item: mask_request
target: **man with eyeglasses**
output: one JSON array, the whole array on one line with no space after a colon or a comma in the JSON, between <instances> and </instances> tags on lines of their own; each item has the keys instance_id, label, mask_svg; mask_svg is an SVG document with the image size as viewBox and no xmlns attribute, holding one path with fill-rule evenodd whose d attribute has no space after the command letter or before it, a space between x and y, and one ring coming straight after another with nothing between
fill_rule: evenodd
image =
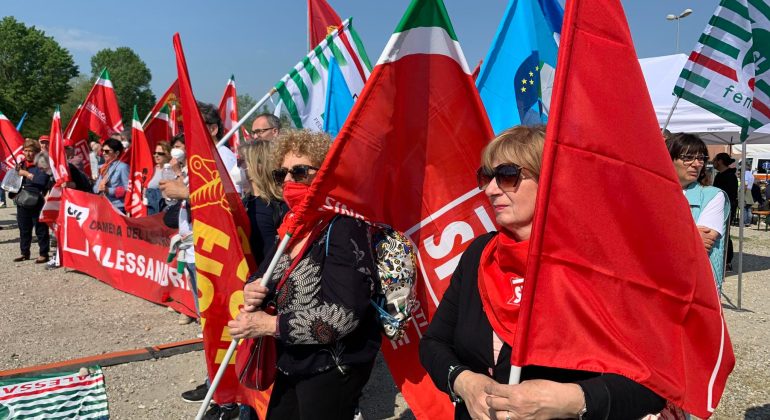
<instances>
[{"instance_id":1,"label":"man with eyeglasses","mask_svg":"<svg viewBox=\"0 0 770 420\"><path fill-rule=\"evenodd\" d=\"M255 141L269 141L274 139L279 135L281 128L281 122L279 118L272 114L268 113L263 113L258 115L252 123L251 132L251 138Z\"/></svg>"}]
</instances>

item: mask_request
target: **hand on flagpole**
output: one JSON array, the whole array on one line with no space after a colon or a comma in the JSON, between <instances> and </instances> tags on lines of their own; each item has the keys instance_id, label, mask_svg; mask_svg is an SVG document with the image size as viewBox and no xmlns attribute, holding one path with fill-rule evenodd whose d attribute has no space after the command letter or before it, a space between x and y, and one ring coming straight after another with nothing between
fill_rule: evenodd
<instances>
[{"instance_id":1,"label":"hand on flagpole","mask_svg":"<svg viewBox=\"0 0 770 420\"><path fill-rule=\"evenodd\" d=\"M277 327L276 320L277 316L269 315L262 311L248 312L242 309L236 318L228 322L229 331L231 336L235 339L255 338L263 336L275 335Z\"/></svg>"},{"instance_id":2,"label":"hand on flagpole","mask_svg":"<svg viewBox=\"0 0 770 420\"><path fill-rule=\"evenodd\" d=\"M244 310L247 312L255 312L262 304L269 291L267 287L261 285L261 278L256 280L245 285L243 293L244 293Z\"/></svg>"},{"instance_id":3,"label":"hand on flagpole","mask_svg":"<svg viewBox=\"0 0 770 420\"><path fill-rule=\"evenodd\" d=\"M472 419L492 419L490 409L486 401L487 399L486 387L497 384L494 380L487 376L467 370L460 373L455 380L452 387L457 395L460 396L465 403L468 411Z\"/></svg>"},{"instance_id":4,"label":"hand on flagpole","mask_svg":"<svg viewBox=\"0 0 770 420\"><path fill-rule=\"evenodd\" d=\"M494 419L504 420L521 419L575 418L585 405L585 398L581 387L576 384L564 384L546 380L529 380L516 385L498 384L493 382L485 387L486 403L495 415Z\"/></svg>"}]
</instances>

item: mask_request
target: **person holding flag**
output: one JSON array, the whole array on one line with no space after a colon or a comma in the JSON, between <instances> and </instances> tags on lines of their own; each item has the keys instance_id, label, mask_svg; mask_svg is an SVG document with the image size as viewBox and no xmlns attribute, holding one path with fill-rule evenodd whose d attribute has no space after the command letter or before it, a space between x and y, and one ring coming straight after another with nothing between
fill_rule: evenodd
<instances>
[{"instance_id":1,"label":"person holding flag","mask_svg":"<svg viewBox=\"0 0 770 420\"><path fill-rule=\"evenodd\" d=\"M41 152L39 141L32 139L26 139L23 145L24 160L18 164L16 170L22 178L21 188L18 193L13 195L17 208L17 221L19 229L20 239L19 243L21 256L13 259L14 263L30 259L30 252L33 228L37 238L39 249L39 257L34 261L39 264L49 262L50 243L48 226L38 220L44 203L44 197L51 185L51 173L47 155Z\"/></svg>"},{"instance_id":2,"label":"person holding flag","mask_svg":"<svg viewBox=\"0 0 770 420\"><path fill-rule=\"evenodd\" d=\"M372 252L368 238L368 226L364 221L351 217L339 216L330 220L326 218L311 226L302 226L287 248L288 252L280 257L267 289L258 282L268 267L265 263L250 279L244 289L244 308L236 318L228 323L231 336L238 339L274 336L277 341L277 371L266 419L354 419L361 393L370 376L381 342L380 330L370 300L371 290L376 274ZM329 135L304 131L291 131L279 138L274 155L274 165L281 167L273 171L275 182L282 186L284 198L291 211L296 212L308 193L309 188L331 145ZM264 305L276 305L277 315L268 315ZM264 261L271 261L274 255L267 255Z\"/></svg>"},{"instance_id":3,"label":"person holding flag","mask_svg":"<svg viewBox=\"0 0 770 420\"><path fill-rule=\"evenodd\" d=\"M521 300L537 194L545 135L544 126L518 126L501 132L482 152L482 164L477 173L478 187L486 194L494 211L499 231L482 235L472 243L463 255L437 310L420 344L420 360L436 386L448 394L456 404L455 419L570 418L593 419L632 419L659 412L665 407L665 400L642 385L620 375L532 366L526 366L522 373L523 383L516 388L500 385L508 382L511 365L511 352Z\"/></svg>"}]
</instances>

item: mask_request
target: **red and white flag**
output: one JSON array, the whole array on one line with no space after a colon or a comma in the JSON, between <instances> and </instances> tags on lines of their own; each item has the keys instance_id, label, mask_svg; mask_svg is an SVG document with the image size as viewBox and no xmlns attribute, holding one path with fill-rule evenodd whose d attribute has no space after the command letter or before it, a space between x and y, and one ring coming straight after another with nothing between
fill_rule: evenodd
<instances>
[{"instance_id":1,"label":"red and white flag","mask_svg":"<svg viewBox=\"0 0 770 420\"><path fill-rule=\"evenodd\" d=\"M178 108L176 104L171 105L170 119L171 133L172 138L178 134L179 134L179 126L178 121L179 117L178 112Z\"/></svg>"},{"instance_id":2,"label":"red and white flag","mask_svg":"<svg viewBox=\"0 0 770 420\"><path fill-rule=\"evenodd\" d=\"M126 192L125 201L125 206L126 214L132 217L139 217L147 215L147 207L143 200L143 193L148 181L152 178L155 166L153 161L153 157L140 121L138 119L138 113L135 105L132 124L132 143L129 149L130 155L130 161L129 184Z\"/></svg>"},{"instance_id":3,"label":"red and white flag","mask_svg":"<svg viewBox=\"0 0 770 420\"><path fill-rule=\"evenodd\" d=\"M335 30L342 25L342 20L326 0L308 0L308 42L309 40L308 50L311 50Z\"/></svg>"},{"instance_id":4,"label":"red and white flag","mask_svg":"<svg viewBox=\"0 0 770 420\"><path fill-rule=\"evenodd\" d=\"M146 125L150 118L153 118L156 114L160 112L163 107L166 106L170 107L175 104L179 103L179 89L178 82L176 79L164 93L158 99L143 123L146 130Z\"/></svg>"},{"instance_id":5,"label":"red and white flag","mask_svg":"<svg viewBox=\"0 0 770 420\"><path fill-rule=\"evenodd\" d=\"M567 2L544 152L526 274L511 362L516 366L537 365L623 375L643 385L688 412L702 418L710 417L717 405L735 361L711 267L659 129L620 0L572 0ZM580 185L590 188L575 188L577 172Z\"/></svg>"},{"instance_id":6,"label":"red and white flag","mask_svg":"<svg viewBox=\"0 0 770 420\"><path fill-rule=\"evenodd\" d=\"M443 3L439 0L414 0L393 34L311 186L309 196L290 219L288 230L297 232L296 226L313 226L315 220L340 214L386 223L403 232L416 246L423 277L416 288L420 304L414 315L413 322L400 341L384 341L382 348L395 382L417 418L443 419L453 417L453 408L446 395L437 390L420 364L418 354L419 342L461 256L473 238L494 229L487 199L476 186L475 173L479 165L481 151L493 134L468 67Z\"/></svg>"},{"instance_id":7,"label":"red and white flag","mask_svg":"<svg viewBox=\"0 0 770 420\"><path fill-rule=\"evenodd\" d=\"M150 120L145 126L144 131L150 150L154 151L158 142L165 141L170 142L172 137L172 123L169 106L166 103L159 111L152 115Z\"/></svg>"},{"instance_id":8,"label":"red and white flag","mask_svg":"<svg viewBox=\"0 0 770 420\"><path fill-rule=\"evenodd\" d=\"M102 141L112 135L123 131L122 118L113 86L106 67L95 83L92 89L68 125L67 138L71 139L76 142L83 139L87 139L89 131L94 132Z\"/></svg>"},{"instance_id":9,"label":"red and white flag","mask_svg":"<svg viewBox=\"0 0 770 420\"><path fill-rule=\"evenodd\" d=\"M61 127L61 119L58 105L53 115L49 137L50 141L49 158L49 162L55 181L56 185L61 185L69 181L70 177L65 150L63 135Z\"/></svg>"},{"instance_id":10,"label":"red and white flag","mask_svg":"<svg viewBox=\"0 0 770 420\"><path fill-rule=\"evenodd\" d=\"M220 117L222 121L225 133L224 134L228 132L237 125L239 119L238 115L237 98L237 93L234 79L234 75L231 75L218 108ZM238 148L240 144L240 134L236 131L233 136L230 137L229 144L234 153L238 154Z\"/></svg>"},{"instance_id":11,"label":"red and white flag","mask_svg":"<svg viewBox=\"0 0 770 420\"><path fill-rule=\"evenodd\" d=\"M0 112L0 134L2 143L0 145L0 177L4 177L7 171L16 167L16 164L24 160L23 149L24 139L18 131L15 126L5 115Z\"/></svg>"}]
</instances>

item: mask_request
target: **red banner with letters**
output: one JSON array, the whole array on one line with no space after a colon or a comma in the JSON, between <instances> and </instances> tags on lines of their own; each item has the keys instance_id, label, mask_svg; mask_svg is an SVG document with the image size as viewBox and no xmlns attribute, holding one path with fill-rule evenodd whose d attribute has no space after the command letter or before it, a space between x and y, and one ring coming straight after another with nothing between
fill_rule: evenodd
<instances>
[{"instance_id":1,"label":"red banner with letters","mask_svg":"<svg viewBox=\"0 0 770 420\"><path fill-rule=\"evenodd\" d=\"M176 231L165 226L161 215L138 218L129 218L118 212L105 197L64 188L58 220L59 249L63 266L83 272L117 289L152 302L168 306L182 313L195 317L195 306L188 278L177 272L175 260L167 264L170 238Z\"/></svg>"}]
</instances>

